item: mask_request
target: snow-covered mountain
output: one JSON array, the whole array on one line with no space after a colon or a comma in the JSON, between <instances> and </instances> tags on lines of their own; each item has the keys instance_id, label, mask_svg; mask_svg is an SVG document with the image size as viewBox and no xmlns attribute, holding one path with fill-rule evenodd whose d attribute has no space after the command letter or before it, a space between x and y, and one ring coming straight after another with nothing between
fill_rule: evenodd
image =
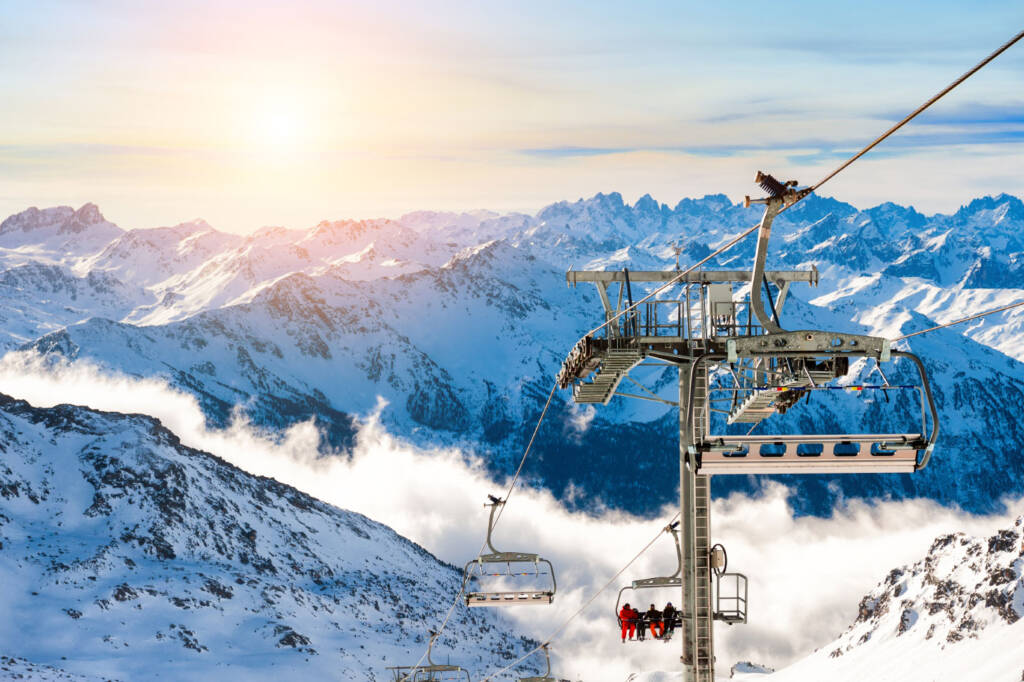
<instances>
[{"instance_id":1,"label":"snow-covered mountain","mask_svg":"<svg viewBox=\"0 0 1024 682\"><path fill-rule=\"evenodd\" d=\"M943 682L950 679L974 682L1015 682L1024 678L1024 542L1024 517L1018 517L1013 525L988 536L976 537L960 532L943 535L935 539L925 557L914 563L892 569L859 603L856 616L847 630L809 655L777 671L763 664L743 662L731 666L729 679L745 682L856 682L869 679L884 682ZM636 682L680 682L680 672L643 672L630 679Z\"/></svg>"},{"instance_id":2,"label":"snow-covered mountain","mask_svg":"<svg viewBox=\"0 0 1024 682\"><path fill-rule=\"evenodd\" d=\"M440 621L461 583L461 572L386 527L360 515L334 508L272 479L254 477L210 455L182 446L176 436L151 417L98 412L68 404L42 410L0 395L0 612L0 674L51 679L391 679L384 666L416 663L425 647L424 633ZM536 644L511 633L508 623L495 613L458 609L435 647L434 660L459 662L472 670L503 666Z\"/></svg>"},{"instance_id":3,"label":"snow-covered mountain","mask_svg":"<svg viewBox=\"0 0 1024 682\"><path fill-rule=\"evenodd\" d=\"M894 569L860 603L858 617L845 633L807 658L772 675L752 675L749 679L767 682L800 682L826 679L841 682L866 679L899 682L929 682L935 680L1015 681L1024 678L1024 535L1024 516L1012 527L1001 530L989 537L971 537L959 532L937 538L926 556L915 564Z\"/></svg>"},{"instance_id":4,"label":"snow-covered mountain","mask_svg":"<svg viewBox=\"0 0 1024 682\"><path fill-rule=\"evenodd\" d=\"M645 196L631 206L614 193L548 206L535 215L416 213L394 220L323 222L307 230L265 228L247 237L221 234L200 220L170 228L124 232L103 221L94 207L29 210L9 218L0 232L0 312L8 321L0 345L90 361L135 376L160 376L198 397L212 423L224 424L238 404L255 423L278 428L315 416L335 447L350 442L353 415L365 414L385 397L384 422L392 431L421 443L456 443L480 453L496 473L513 466L565 352L600 316L600 304L591 288L565 289L566 269L664 269L674 267L677 244L684 264L702 257L760 216L720 195L680 201L673 209ZM818 267L823 276L819 288L794 287L782 323L820 324L893 336L1023 297L1024 204L1012 196L975 199L953 215L925 216L913 209L887 204L862 211L834 199L811 197L777 219L770 265L779 268ZM838 497L923 495L978 511L992 509L1004 493L1024 491L1024 460L1018 454L1021 432L1011 408L1024 397L1024 313L1019 309L906 342L930 366L944 423L935 466L916 476L804 477L786 481L799 491L794 502L803 511L826 511ZM577 408L566 394L558 394L527 474L535 481L584 504L601 502L637 510L653 510L674 495L677 419L665 405L620 399L596 411ZM752 259L752 239L725 255L722 267L747 267ZM716 480L716 492L756 489L754 478ZM854 427L855 416L835 408L835 423ZM967 470L983 475L966 486L955 472ZM669 394L673 383L667 375L651 377ZM855 419L871 418L872 410L862 404Z\"/></svg>"}]
</instances>

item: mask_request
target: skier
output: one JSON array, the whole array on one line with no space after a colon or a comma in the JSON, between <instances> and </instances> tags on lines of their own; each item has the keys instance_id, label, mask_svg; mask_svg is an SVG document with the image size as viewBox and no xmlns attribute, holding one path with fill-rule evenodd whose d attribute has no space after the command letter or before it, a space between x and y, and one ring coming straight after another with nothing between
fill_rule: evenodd
<instances>
[{"instance_id":1,"label":"skier","mask_svg":"<svg viewBox=\"0 0 1024 682\"><path fill-rule=\"evenodd\" d=\"M623 644L626 640L628 630L629 639L633 641L636 630L636 621L638 616L638 612L631 608L630 604L627 602L619 612L619 618L621 625L621 635Z\"/></svg>"},{"instance_id":2,"label":"skier","mask_svg":"<svg viewBox=\"0 0 1024 682\"><path fill-rule=\"evenodd\" d=\"M676 625L677 612L671 602L668 602L663 610L662 614L665 630L665 634L666 638L671 637Z\"/></svg>"},{"instance_id":3,"label":"skier","mask_svg":"<svg viewBox=\"0 0 1024 682\"><path fill-rule=\"evenodd\" d=\"M665 633L665 626L662 617L662 612L656 609L655 605L652 603L649 609L645 614L649 623L652 636L659 639Z\"/></svg>"}]
</instances>

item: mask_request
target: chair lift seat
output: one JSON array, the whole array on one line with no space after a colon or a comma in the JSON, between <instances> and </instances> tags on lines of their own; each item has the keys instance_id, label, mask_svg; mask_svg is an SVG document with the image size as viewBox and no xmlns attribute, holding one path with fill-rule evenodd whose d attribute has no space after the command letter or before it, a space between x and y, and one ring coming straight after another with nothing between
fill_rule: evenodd
<instances>
[{"instance_id":1,"label":"chair lift seat","mask_svg":"<svg viewBox=\"0 0 1024 682\"><path fill-rule=\"evenodd\" d=\"M432 647L438 636L438 632L431 632L426 658L428 664L415 666L394 666L386 668L392 673L393 682L441 682L458 680L462 682L471 682L469 671L460 666L451 664L438 664L432 661Z\"/></svg>"},{"instance_id":2,"label":"chair lift seat","mask_svg":"<svg viewBox=\"0 0 1024 682\"><path fill-rule=\"evenodd\" d=\"M496 511L505 501L492 496L490 504L485 506L491 506L486 543L491 552L483 554L467 563L464 570L464 581L467 586L472 579L485 576L495 577L500 576L517 577L546 575L550 577L550 588L527 588L495 590L465 590L464 601L468 607L483 607L525 605L546 605L552 603L556 590L555 574L551 562L534 553L514 552L500 552L495 550L491 541ZM533 564L533 571L512 571L513 564ZM504 564L506 571L489 573L485 569L488 565ZM542 572L541 563L547 566L546 572Z\"/></svg>"}]
</instances>

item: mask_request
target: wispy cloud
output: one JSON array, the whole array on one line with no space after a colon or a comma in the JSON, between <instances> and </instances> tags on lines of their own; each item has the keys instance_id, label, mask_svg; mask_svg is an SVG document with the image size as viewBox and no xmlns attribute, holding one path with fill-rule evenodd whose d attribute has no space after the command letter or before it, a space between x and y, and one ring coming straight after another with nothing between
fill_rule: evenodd
<instances>
[{"instance_id":1,"label":"wispy cloud","mask_svg":"<svg viewBox=\"0 0 1024 682\"><path fill-rule=\"evenodd\" d=\"M1024 126L1024 101L1017 100L1001 104L971 102L952 106L942 105L924 112L914 121L914 125L978 126L990 127L994 125ZM868 115L874 118L895 121L905 116L907 112L891 110L875 112Z\"/></svg>"},{"instance_id":2,"label":"wispy cloud","mask_svg":"<svg viewBox=\"0 0 1024 682\"><path fill-rule=\"evenodd\" d=\"M524 149L519 152L531 157L546 158L566 158L585 157L618 154L640 151L640 148L616 147L590 147L568 146L554 146Z\"/></svg>"}]
</instances>

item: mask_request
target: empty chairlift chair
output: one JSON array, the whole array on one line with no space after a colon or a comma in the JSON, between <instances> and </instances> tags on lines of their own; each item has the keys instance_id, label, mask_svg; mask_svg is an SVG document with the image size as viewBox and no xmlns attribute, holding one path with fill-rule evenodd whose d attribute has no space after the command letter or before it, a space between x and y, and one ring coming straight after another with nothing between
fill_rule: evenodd
<instances>
[{"instance_id":1,"label":"empty chairlift chair","mask_svg":"<svg viewBox=\"0 0 1024 682\"><path fill-rule=\"evenodd\" d=\"M546 664L546 672L541 676L520 677L518 682L571 682L563 678L557 678L551 675L551 669L550 658L547 644L545 644L541 647L544 653Z\"/></svg>"},{"instance_id":2,"label":"empty chairlift chair","mask_svg":"<svg viewBox=\"0 0 1024 682\"><path fill-rule=\"evenodd\" d=\"M496 511L506 502L502 499L488 495L490 502L484 506L490 507L486 545L490 551L467 563L464 572L465 591L464 598L468 607L477 607L551 604L556 591L555 573L551 562L535 554L518 552L498 552L491 543ZM533 585L523 586L526 581L532 581ZM493 589L482 589L485 585ZM474 585L480 589L471 589Z\"/></svg>"},{"instance_id":3,"label":"empty chairlift chair","mask_svg":"<svg viewBox=\"0 0 1024 682\"><path fill-rule=\"evenodd\" d=\"M391 673L393 682L472 682L469 672L460 666L448 664L437 664L432 661L432 646L439 634L431 632L428 647L426 665L388 667L387 670Z\"/></svg>"}]
</instances>

